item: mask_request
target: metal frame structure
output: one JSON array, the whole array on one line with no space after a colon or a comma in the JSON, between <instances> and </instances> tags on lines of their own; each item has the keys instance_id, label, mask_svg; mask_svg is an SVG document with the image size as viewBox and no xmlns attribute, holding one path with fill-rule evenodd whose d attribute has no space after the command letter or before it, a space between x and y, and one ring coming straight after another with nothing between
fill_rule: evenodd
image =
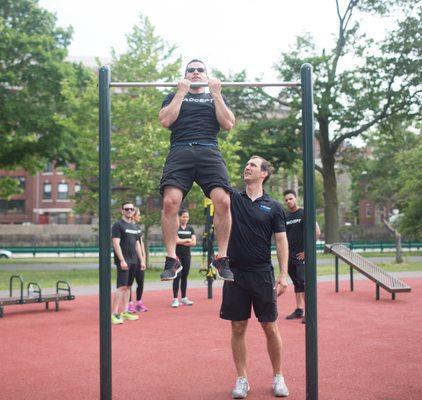
<instances>
[{"instance_id":1,"label":"metal frame structure","mask_svg":"<svg viewBox=\"0 0 422 400\"><path fill-rule=\"evenodd\" d=\"M111 217L110 148L111 126L111 87L177 87L177 83L148 82L111 82L111 73L109 67L104 66L99 69L99 180L100 187L99 208L99 244L100 266L99 274L100 296L100 388L101 400L112 400L111 313L111 272L110 243L111 231L110 227ZM302 94L303 163L304 188L305 236L306 285L305 296L307 308L306 323L306 399L313 400L318 400L318 366L317 343L317 300L316 277L316 246L315 225L316 221L315 202L315 183L314 131L312 67L309 63L301 66L301 82L279 82L273 83L251 82L222 82L222 87L300 87ZM193 83L191 87L207 87L207 83Z\"/></svg>"}]
</instances>

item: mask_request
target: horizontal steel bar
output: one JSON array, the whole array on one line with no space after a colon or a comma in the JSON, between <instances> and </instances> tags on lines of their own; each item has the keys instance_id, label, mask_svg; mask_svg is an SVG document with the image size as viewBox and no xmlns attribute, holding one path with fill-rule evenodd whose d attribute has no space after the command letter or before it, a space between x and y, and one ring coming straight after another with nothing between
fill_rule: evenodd
<instances>
[{"instance_id":1,"label":"horizontal steel bar","mask_svg":"<svg viewBox=\"0 0 422 400\"><path fill-rule=\"evenodd\" d=\"M297 87L301 85L301 82L221 82L221 86L224 87L242 88L247 87ZM111 82L109 87L177 87L178 83L170 82ZM207 82L198 82L194 83L190 83L192 88L205 87L209 86Z\"/></svg>"}]
</instances>

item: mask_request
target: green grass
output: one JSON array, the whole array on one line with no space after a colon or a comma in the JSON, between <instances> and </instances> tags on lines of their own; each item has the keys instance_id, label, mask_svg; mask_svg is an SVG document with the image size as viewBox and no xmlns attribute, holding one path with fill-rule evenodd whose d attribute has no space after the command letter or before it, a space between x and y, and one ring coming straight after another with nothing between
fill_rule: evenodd
<instances>
[{"instance_id":1,"label":"green grass","mask_svg":"<svg viewBox=\"0 0 422 400\"><path fill-rule=\"evenodd\" d=\"M72 270L24 270L8 271L0 270L0 290L8 290L10 276L14 274L21 275L26 283L32 281L37 282L43 288L51 288L55 286L57 280L64 280L69 282L72 287L81 286L98 285L98 270L82 270L74 269ZM391 264L378 264L387 271L422 271L422 262L413 262L415 263ZM161 268L155 268L146 270L145 278L146 282L159 281L159 276L161 272ZM334 265L318 266L317 272L318 276L334 274ZM205 280L204 276L200 273L198 269L192 268L188 279L195 280ZM340 263L340 274L347 274L349 271L349 266ZM114 283L116 273L115 268L112 268L111 279ZM17 288L17 281L13 287Z\"/></svg>"}]
</instances>

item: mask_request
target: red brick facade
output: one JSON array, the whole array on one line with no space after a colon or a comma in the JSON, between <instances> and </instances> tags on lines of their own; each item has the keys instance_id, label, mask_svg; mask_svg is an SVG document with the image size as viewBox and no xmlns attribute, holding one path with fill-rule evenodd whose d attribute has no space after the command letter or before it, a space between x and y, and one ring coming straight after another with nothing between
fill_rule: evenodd
<instances>
[{"instance_id":1,"label":"red brick facade","mask_svg":"<svg viewBox=\"0 0 422 400\"><path fill-rule=\"evenodd\" d=\"M20 224L24 223L41 224L91 224L91 217L75 215L73 212L74 201L72 199L76 191L81 190L80 186L73 180L69 179L61 172L49 165L44 172L40 172L33 176L24 171L10 171L0 170L0 178L6 176L15 177L20 179L23 193L17 196L13 196L10 200L0 199L0 224Z\"/></svg>"}]
</instances>

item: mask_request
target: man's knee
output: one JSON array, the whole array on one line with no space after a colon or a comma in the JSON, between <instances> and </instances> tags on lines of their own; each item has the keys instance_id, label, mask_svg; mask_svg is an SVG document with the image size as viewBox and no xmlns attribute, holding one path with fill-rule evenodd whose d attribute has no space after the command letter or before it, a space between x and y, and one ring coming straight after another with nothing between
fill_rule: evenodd
<instances>
[{"instance_id":1,"label":"man's knee","mask_svg":"<svg viewBox=\"0 0 422 400\"><path fill-rule=\"evenodd\" d=\"M245 321L232 321L232 334L235 336L242 336L245 334L247 326L247 320Z\"/></svg>"},{"instance_id":2,"label":"man's knee","mask_svg":"<svg viewBox=\"0 0 422 400\"><path fill-rule=\"evenodd\" d=\"M175 188L168 188L164 191L163 200L163 212L166 213L177 212L179 210L183 196L183 193L179 190Z\"/></svg>"},{"instance_id":3,"label":"man's knee","mask_svg":"<svg viewBox=\"0 0 422 400\"><path fill-rule=\"evenodd\" d=\"M278 326L276 322L265 322L261 323L263 329L265 333L268 337L274 337L279 335L279 333Z\"/></svg>"},{"instance_id":4,"label":"man's knee","mask_svg":"<svg viewBox=\"0 0 422 400\"><path fill-rule=\"evenodd\" d=\"M216 188L211 191L210 197L213 202L217 213L218 212L229 212L230 210L230 195L224 189L220 188Z\"/></svg>"}]
</instances>

